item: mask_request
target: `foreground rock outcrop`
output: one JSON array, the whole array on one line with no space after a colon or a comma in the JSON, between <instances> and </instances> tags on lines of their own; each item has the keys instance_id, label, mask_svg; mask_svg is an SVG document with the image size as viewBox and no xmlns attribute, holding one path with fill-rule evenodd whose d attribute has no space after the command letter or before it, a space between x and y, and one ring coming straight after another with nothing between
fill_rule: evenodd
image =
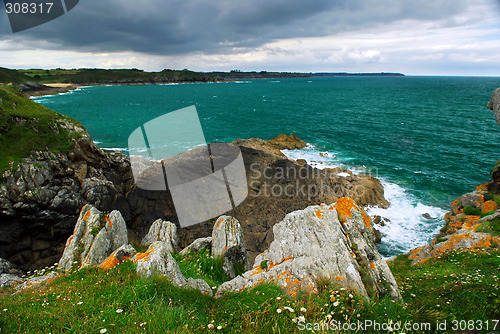
<instances>
[{"instance_id":1,"label":"foreground rock outcrop","mask_svg":"<svg viewBox=\"0 0 500 334\"><path fill-rule=\"evenodd\" d=\"M274 239L268 250L257 256L254 267L242 275L221 285L216 293L219 297L225 292L234 292L249 288L266 281L273 281L281 285L289 294L294 295L300 290L315 291L319 280L327 279L368 299L373 296L389 295L396 300L401 298L396 282L389 268L376 249L370 218L349 198L343 198L331 205L311 206L305 209L290 213L279 223L273 227Z\"/></svg>"},{"instance_id":2,"label":"foreground rock outcrop","mask_svg":"<svg viewBox=\"0 0 500 334\"><path fill-rule=\"evenodd\" d=\"M113 211L108 214L101 212L91 205L86 205L82 209L72 235L68 238L63 255L59 262L59 269L67 270L71 268L76 261L80 267L91 266L97 266L103 262L108 256L120 247L128 243L127 228L124 220L119 211Z\"/></svg>"}]
</instances>

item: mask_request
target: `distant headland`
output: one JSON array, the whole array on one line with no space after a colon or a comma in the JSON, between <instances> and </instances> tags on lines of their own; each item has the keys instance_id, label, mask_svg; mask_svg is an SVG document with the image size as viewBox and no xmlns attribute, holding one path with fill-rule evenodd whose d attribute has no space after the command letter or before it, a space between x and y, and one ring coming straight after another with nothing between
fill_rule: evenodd
<instances>
[{"instance_id":1,"label":"distant headland","mask_svg":"<svg viewBox=\"0 0 500 334\"><path fill-rule=\"evenodd\" d=\"M186 69L180 70L167 69L157 72L148 72L138 69L99 69L95 68L73 69L36 69L14 70L0 67L0 82L10 82L19 87L21 91L31 95L41 95L69 91L77 86L111 84L119 85L136 84L190 83L201 82L227 82L239 80L291 78L336 77L349 77L353 76L368 77L403 77L405 74L384 72L376 73L319 72L318 73L251 71L234 70L227 72L218 71L208 72L197 72Z\"/></svg>"}]
</instances>

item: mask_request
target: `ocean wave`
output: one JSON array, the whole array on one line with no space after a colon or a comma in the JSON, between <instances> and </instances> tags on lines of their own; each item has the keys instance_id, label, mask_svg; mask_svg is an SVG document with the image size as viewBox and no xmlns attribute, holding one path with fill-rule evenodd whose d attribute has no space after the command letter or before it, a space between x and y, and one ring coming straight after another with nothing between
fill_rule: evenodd
<instances>
[{"instance_id":1,"label":"ocean wave","mask_svg":"<svg viewBox=\"0 0 500 334\"><path fill-rule=\"evenodd\" d=\"M385 235L378 247L382 255L388 257L407 252L428 242L439 231L440 227L444 225L443 218L446 211L440 208L423 204L419 199L409 193L403 188L395 183L376 175L381 181L384 188L384 193L385 197L391 204L389 208L385 209L378 207L369 207L366 212L371 216L380 216L386 218L391 221L385 222L385 226L376 225L376 228ZM339 161L336 152L322 151L313 145L308 144L306 148L297 150L281 150L288 157L295 160L302 159L306 160L309 165L319 169L341 167L349 170L355 174L366 173L366 169L362 166L353 167Z\"/></svg>"}]
</instances>

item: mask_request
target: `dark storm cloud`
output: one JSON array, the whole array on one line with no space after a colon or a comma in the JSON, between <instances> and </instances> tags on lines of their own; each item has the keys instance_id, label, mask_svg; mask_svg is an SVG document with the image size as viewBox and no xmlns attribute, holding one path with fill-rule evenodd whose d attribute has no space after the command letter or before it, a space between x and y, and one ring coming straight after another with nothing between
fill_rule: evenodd
<instances>
[{"instance_id":1,"label":"dark storm cloud","mask_svg":"<svg viewBox=\"0 0 500 334\"><path fill-rule=\"evenodd\" d=\"M303 37L317 37L407 19L419 21L434 21L447 25L454 25L453 16L462 12L467 8L467 0L430 0L418 1L396 0L255 0L122 0L82 0L71 12L47 24L22 32L13 34L7 29L0 30L0 40L11 40L35 47L47 48L47 41L51 44L48 48L80 51L99 52L134 51L155 54L179 54L193 52L213 53L222 52L230 52L234 48L255 47L276 39ZM4 11L1 20L7 19ZM0 27L7 27L4 23Z\"/></svg>"}]
</instances>

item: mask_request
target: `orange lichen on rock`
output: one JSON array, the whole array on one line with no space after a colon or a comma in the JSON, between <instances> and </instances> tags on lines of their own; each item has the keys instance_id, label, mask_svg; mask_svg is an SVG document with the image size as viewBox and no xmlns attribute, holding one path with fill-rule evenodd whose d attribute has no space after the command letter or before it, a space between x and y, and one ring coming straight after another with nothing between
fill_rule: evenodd
<instances>
[{"instance_id":1,"label":"orange lichen on rock","mask_svg":"<svg viewBox=\"0 0 500 334\"><path fill-rule=\"evenodd\" d=\"M156 248L151 246L143 253L137 253L135 256L136 261L139 262L145 262L145 261L149 260L150 256L156 249Z\"/></svg>"},{"instance_id":2,"label":"orange lichen on rock","mask_svg":"<svg viewBox=\"0 0 500 334\"><path fill-rule=\"evenodd\" d=\"M322 219L322 217L323 211L319 210L317 210L316 209L315 214L317 217L317 218Z\"/></svg>"},{"instance_id":3,"label":"orange lichen on rock","mask_svg":"<svg viewBox=\"0 0 500 334\"><path fill-rule=\"evenodd\" d=\"M342 216L347 217L352 217L352 214L351 209L355 207L357 211L357 208L355 204L353 199L349 197L341 197L343 198L339 198L334 206L339 214Z\"/></svg>"},{"instance_id":4,"label":"orange lichen on rock","mask_svg":"<svg viewBox=\"0 0 500 334\"><path fill-rule=\"evenodd\" d=\"M483 209L482 212L485 213L498 210L498 205L495 201L491 200L487 201L485 201L483 205Z\"/></svg>"},{"instance_id":5,"label":"orange lichen on rock","mask_svg":"<svg viewBox=\"0 0 500 334\"><path fill-rule=\"evenodd\" d=\"M376 267L374 263L372 262L374 261L370 261L369 264L371 269L376 269Z\"/></svg>"},{"instance_id":6,"label":"orange lichen on rock","mask_svg":"<svg viewBox=\"0 0 500 334\"><path fill-rule=\"evenodd\" d=\"M91 212L89 211L84 215L83 220L86 221L87 221L91 215Z\"/></svg>"},{"instance_id":7,"label":"orange lichen on rock","mask_svg":"<svg viewBox=\"0 0 500 334\"><path fill-rule=\"evenodd\" d=\"M479 185L476 189L476 191L480 192L483 191L487 191L488 189L488 187L490 183L487 183Z\"/></svg>"},{"instance_id":8,"label":"orange lichen on rock","mask_svg":"<svg viewBox=\"0 0 500 334\"><path fill-rule=\"evenodd\" d=\"M101 263L98 267L104 269L104 270L108 270L117 266L120 262L116 256L115 252L114 254L113 252L107 259Z\"/></svg>"},{"instance_id":9,"label":"orange lichen on rock","mask_svg":"<svg viewBox=\"0 0 500 334\"><path fill-rule=\"evenodd\" d=\"M219 218L216 222L216 228L218 228L223 219L221 218Z\"/></svg>"},{"instance_id":10,"label":"orange lichen on rock","mask_svg":"<svg viewBox=\"0 0 500 334\"><path fill-rule=\"evenodd\" d=\"M365 226L369 229L373 228L372 227L371 224L372 220L363 210L358 207L357 206L352 198L348 197L342 197L344 198L339 198L334 206L336 209L338 214L339 214L343 217L347 217L351 218L352 216L352 208L353 208L358 211L360 211L363 216Z\"/></svg>"},{"instance_id":11,"label":"orange lichen on rock","mask_svg":"<svg viewBox=\"0 0 500 334\"><path fill-rule=\"evenodd\" d=\"M422 246L411 250L409 255L409 259L413 260L414 259L418 256L418 253L426 246Z\"/></svg>"},{"instance_id":12,"label":"orange lichen on rock","mask_svg":"<svg viewBox=\"0 0 500 334\"><path fill-rule=\"evenodd\" d=\"M106 217L105 219L106 221L109 225L111 229L113 228L113 224L111 220L110 221L109 217Z\"/></svg>"},{"instance_id":13,"label":"orange lichen on rock","mask_svg":"<svg viewBox=\"0 0 500 334\"><path fill-rule=\"evenodd\" d=\"M341 281L342 280L342 276L340 275L339 275L335 277L335 280Z\"/></svg>"},{"instance_id":14,"label":"orange lichen on rock","mask_svg":"<svg viewBox=\"0 0 500 334\"><path fill-rule=\"evenodd\" d=\"M372 220L371 219L364 211L365 210L360 210L363 216L364 221L365 225L368 229L371 229L372 228L371 224Z\"/></svg>"}]
</instances>

